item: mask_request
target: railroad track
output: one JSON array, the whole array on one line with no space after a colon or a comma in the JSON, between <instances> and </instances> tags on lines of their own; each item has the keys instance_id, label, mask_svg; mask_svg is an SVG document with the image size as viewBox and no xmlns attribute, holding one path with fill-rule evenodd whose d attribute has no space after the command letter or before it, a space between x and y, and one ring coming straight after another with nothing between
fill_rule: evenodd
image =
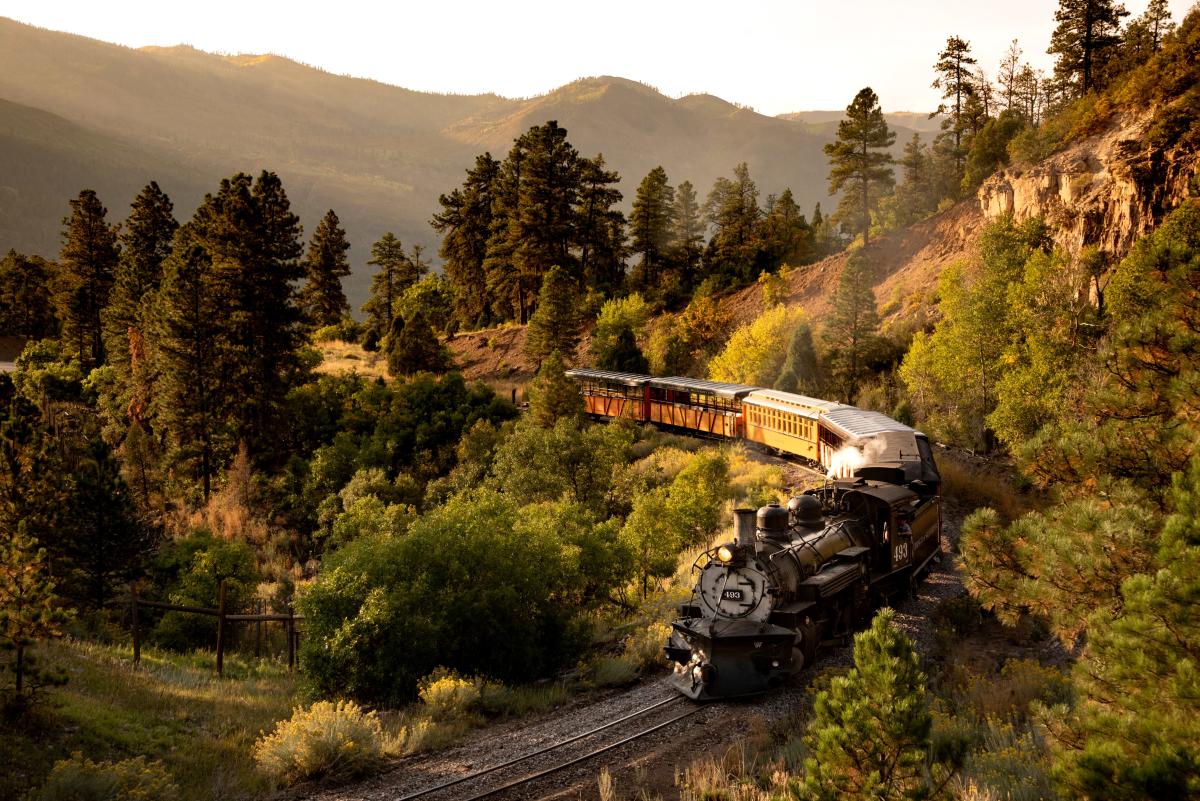
<instances>
[{"instance_id":1,"label":"railroad track","mask_svg":"<svg viewBox=\"0 0 1200 801\"><path fill-rule=\"evenodd\" d=\"M520 787L600 756L605 753L655 733L704 710L681 696L675 696L654 702L638 710L583 732L509 760L399 797L394 801L414 801L425 798L452 797L458 801L477 801ZM617 731L617 739L606 743L597 742L580 753L563 754L545 766L532 768L530 772L513 776L511 769L523 763L536 763L539 757L545 757L575 744L590 740L600 740L599 734ZM665 711L672 711L683 710L646 727L645 720ZM486 780L491 777L500 783L487 786ZM628 734L623 727L627 724L636 730ZM452 788L457 788L452 796L444 794ZM641 722L641 726L632 725Z\"/></svg>"}]
</instances>

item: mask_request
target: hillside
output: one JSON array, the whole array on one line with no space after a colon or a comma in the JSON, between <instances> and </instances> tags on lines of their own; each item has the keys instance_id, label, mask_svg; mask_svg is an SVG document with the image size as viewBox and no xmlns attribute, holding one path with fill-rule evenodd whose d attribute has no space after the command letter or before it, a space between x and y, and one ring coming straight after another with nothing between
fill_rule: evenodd
<instances>
[{"instance_id":1,"label":"hillside","mask_svg":"<svg viewBox=\"0 0 1200 801\"><path fill-rule=\"evenodd\" d=\"M137 188L153 177L175 201L177 217L189 215L206 192L233 171L277 171L309 233L327 208L336 208L353 246L347 291L355 307L365 298L369 277L364 268L371 243L388 230L435 253L437 243L428 224L440 194L457 186L478 152L506 153L513 138L533 125L557 118L584 155L600 153L621 176L626 209L644 173L662 163L673 184L690 179L703 199L714 179L746 160L763 197L789 186L806 212L818 201L828 206L824 147L834 128L761 115L705 94L673 99L637 82L611 77L584 78L539 97L517 100L490 95L461 96L421 93L368 80L338 76L276 56L220 56L185 47L127 48L0 19L0 100L6 101L0 152L6 208L19 196L21 212L4 216L1 247L48 255L58 253L60 223L69 199L85 186L96 189L114 219L121 219ZM897 128L899 144L911 134L908 128Z\"/></svg>"}]
</instances>

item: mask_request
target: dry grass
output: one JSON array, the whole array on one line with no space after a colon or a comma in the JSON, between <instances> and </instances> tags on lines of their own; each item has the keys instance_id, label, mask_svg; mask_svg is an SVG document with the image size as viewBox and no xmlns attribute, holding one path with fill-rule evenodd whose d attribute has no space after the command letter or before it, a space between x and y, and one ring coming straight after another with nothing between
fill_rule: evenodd
<instances>
[{"instance_id":1,"label":"dry grass","mask_svg":"<svg viewBox=\"0 0 1200 801\"><path fill-rule=\"evenodd\" d=\"M1011 471L999 470L990 465L982 465L948 456L944 451L937 455L938 467L943 483L943 493L958 500L970 508L990 507L998 512L1005 521L1010 522L1021 516L1033 508L1032 499L1026 494L1020 492L1014 484Z\"/></svg>"},{"instance_id":2,"label":"dry grass","mask_svg":"<svg viewBox=\"0 0 1200 801\"><path fill-rule=\"evenodd\" d=\"M366 352L359 344L335 340L315 344L322 356L322 363L316 367L316 372L327 374L355 374L370 378L387 378L386 361L380 352Z\"/></svg>"}]
</instances>

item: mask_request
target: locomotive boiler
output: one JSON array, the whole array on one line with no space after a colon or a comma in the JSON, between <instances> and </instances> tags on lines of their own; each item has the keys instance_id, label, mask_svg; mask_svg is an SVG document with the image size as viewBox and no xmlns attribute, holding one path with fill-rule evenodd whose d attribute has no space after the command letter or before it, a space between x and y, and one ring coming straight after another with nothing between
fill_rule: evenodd
<instances>
[{"instance_id":1,"label":"locomotive boiler","mask_svg":"<svg viewBox=\"0 0 1200 801\"><path fill-rule=\"evenodd\" d=\"M935 486L917 477L905 484L866 478L874 472L867 466L851 479L827 482L825 486L791 499L785 507L774 504L757 509L736 509L734 539L701 555L695 568L698 574L690 601L681 606L665 650L674 667L673 683L683 695L699 700L757 694L776 686L814 660L821 644L847 636L878 606L893 597L910 592L941 551L939 501ZM873 473L888 478L908 465L882 465Z\"/></svg>"}]
</instances>

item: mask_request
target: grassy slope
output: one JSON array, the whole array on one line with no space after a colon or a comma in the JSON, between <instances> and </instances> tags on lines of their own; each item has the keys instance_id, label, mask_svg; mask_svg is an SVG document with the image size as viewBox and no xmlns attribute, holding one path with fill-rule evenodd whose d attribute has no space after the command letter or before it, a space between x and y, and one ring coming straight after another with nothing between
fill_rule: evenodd
<instances>
[{"instance_id":1,"label":"grassy slope","mask_svg":"<svg viewBox=\"0 0 1200 801\"><path fill-rule=\"evenodd\" d=\"M268 787L254 771L251 755L253 742L276 721L289 716L296 697L296 682L278 664L227 656L225 679L216 679L212 654L177 655L145 648L140 669L134 672L130 647L63 641L42 644L36 653L41 662L63 667L69 677L68 685L51 691L30 719L19 723L4 722L4 736L0 736L0 798L15 799L42 782L55 762L77 751L94 760L119 760L140 755L162 760L181 789L183 799L229 799L261 795Z\"/></svg>"}]
</instances>

